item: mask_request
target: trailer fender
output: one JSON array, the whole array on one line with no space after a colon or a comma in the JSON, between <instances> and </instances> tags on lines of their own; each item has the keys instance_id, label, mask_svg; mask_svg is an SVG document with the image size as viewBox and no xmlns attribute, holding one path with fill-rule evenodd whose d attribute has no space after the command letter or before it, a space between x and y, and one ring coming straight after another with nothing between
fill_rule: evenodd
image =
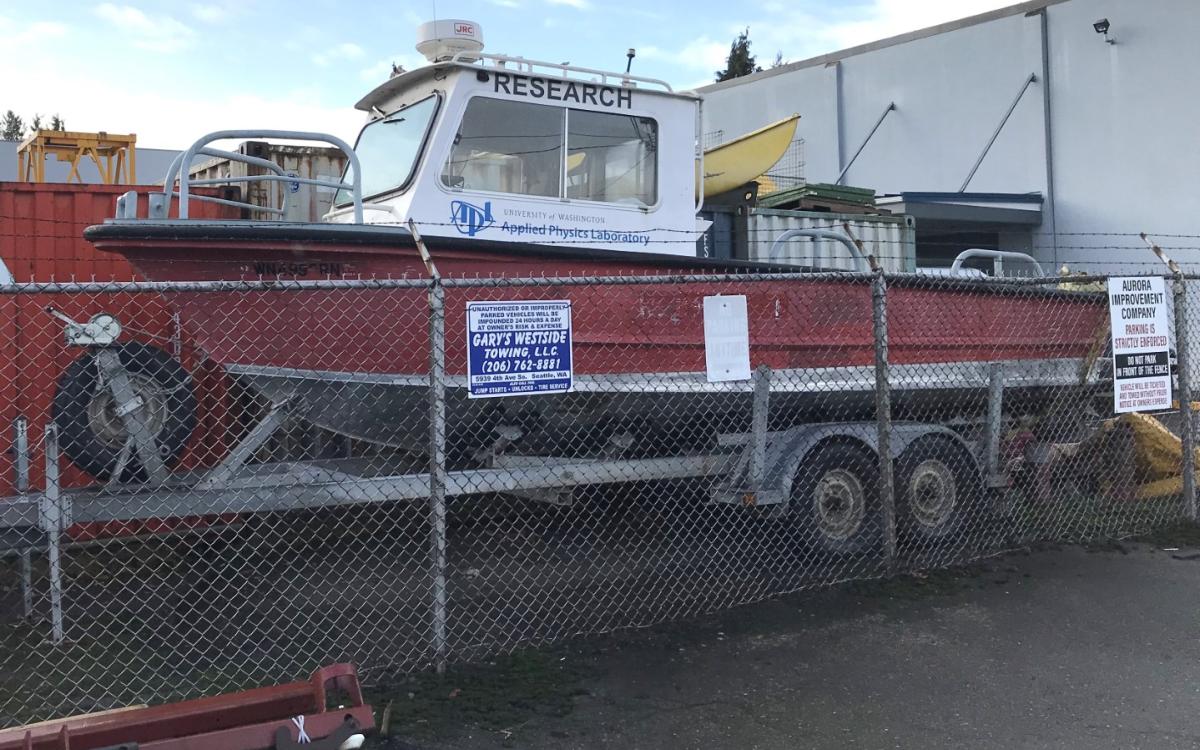
<instances>
[{"instance_id":1,"label":"trailer fender","mask_svg":"<svg viewBox=\"0 0 1200 750\"><path fill-rule=\"evenodd\" d=\"M761 486L766 492L778 492L781 499L789 497L793 480L802 463L816 448L831 442L840 442L864 449L877 458L879 454L878 429L874 422L846 422L842 423L825 423L799 426L774 434L768 442ZM891 427L890 451L892 460L896 460L916 440L927 435L940 435L962 447L965 455L970 456L973 470L980 472L978 458L972 447L956 432L943 426L914 422L896 422Z\"/></svg>"}]
</instances>

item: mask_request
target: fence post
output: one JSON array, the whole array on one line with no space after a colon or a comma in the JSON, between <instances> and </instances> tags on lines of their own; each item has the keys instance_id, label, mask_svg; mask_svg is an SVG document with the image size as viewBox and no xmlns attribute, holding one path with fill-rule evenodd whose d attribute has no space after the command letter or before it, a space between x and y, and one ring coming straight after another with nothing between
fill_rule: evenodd
<instances>
[{"instance_id":1,"label":"fence post","mask_svg":"<svg viewBox=\"0 0 1200 750\"><path fill-rule=\"evenodd\" d=\"M46 425L44 439L45 465L45 487L39 510L39 521L46 536L50 593L51 627L51 644L62 645L64 638L63 593L61 545L62 530L70 523L63 516L63 507L60 494L59 471L59 446L57 426L53 423Z\"/></svg>"},{"instance_id":2,"label":"fence post","mask_svg":"<svg viewBox=\"0 0 1200 750\"><path fill-rule=\"evenodd\" d=\"M878 431L880 516L883 529L883 552L887 575L893 575L896 571L896 527L894 482L890 443L891 429L891 417L888 354L887 295L887 283L882 269L876 266L872 282L872 313L874 337L876 422Z\"/></svg>"},{"instance_id":3,"label":"fence post","mask_svg":"<svg viewBox=\"0 0 1200 750\"><path fill-rule=\"evenodd\" d=\"M752 440L748 476L750 489L755 492L761 490L766 460L767 438L769 423L769 413L771 370L768 365L760 365L753 373L754 390L751 435Z\"/></svg>"},{"instance_id":4,"label":"fence post","mask_svg":"<svg viewBox=\"0 0 1200 750\"><path fill-rule=\"evenodd\" d=\"M1181 270L1176 270L1173 284L1175 328L1175 341L1178 375L1178 393L1182 450L1183 492L1184 509L1187 519L1194 522L1197 518L1197 502L1195 480L1194 437L1190 385L1186 291L1184 275Z\"/></svg>"},{"instance_id":5,"label":"fence post","mask_svg":"<svg viewBox=\"0 0 1200 750\"><path fill-rule=\"evenodd\" d=\"M33 590L32 561L32 548L23 548L20 552L21 586L22 590L23 614L26 622L32 623L34 619Z\"/></svg>"},{"instance_id":6,"label":"fence post","mask_svg":"<svg viewBox=\"0 0 1200 750\"><path fill-rule=\"evenodd\" d=\"M989 380L987 404L985 469L987 486L991 489L1001 473L1000 448L1003 423L1004 365L999 362L992 362L989 366Z\"/></svg>"},{"instance_id":7,"label":"fence post","mask_svg":"<svg viewBox=\"0 0 1200 750\"><path fill-rule=\"evenodd\" d=\"M429 395L430 449L429 453L430 489L430 501L432 597L432 640L437 674L445 674L447 651L446 629L447 609L446 573L447 565L446 520L446 480L445 369L445 331L444 290L440 278L434 277L429 292L429 338L430 344Z\"/></svg>"}]
</instances>

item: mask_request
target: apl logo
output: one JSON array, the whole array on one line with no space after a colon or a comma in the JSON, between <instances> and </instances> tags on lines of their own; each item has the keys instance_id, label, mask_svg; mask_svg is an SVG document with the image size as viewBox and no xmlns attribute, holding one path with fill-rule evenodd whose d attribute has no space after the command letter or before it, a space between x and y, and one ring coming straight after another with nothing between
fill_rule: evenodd
<instances>
[{"instance_id":1,"label":"apl logo","mask_svg":"<svg viewBox=\"0 0 1200 750\"><path fill-rule=\"evenodd\" d=\"M451 221L459 232L472 237L484 229L488 228L495 222L491 212L491 201L485 202L482 208L463 201L456 200L451 202Z\"/></svg>"}]
</instances>

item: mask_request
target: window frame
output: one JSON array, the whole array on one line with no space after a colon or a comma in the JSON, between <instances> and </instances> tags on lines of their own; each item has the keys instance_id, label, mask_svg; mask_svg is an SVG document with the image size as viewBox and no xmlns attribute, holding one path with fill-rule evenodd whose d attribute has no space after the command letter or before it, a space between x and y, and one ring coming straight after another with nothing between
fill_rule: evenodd
<instances>
[{"instance_id":1,"label":"window frame","mask_svg":"<svg viewBox=\"0 0 1200 750\"><path fill-rule=\"evenodd\" d=\"M364 201L406 192L414 184L422 160L429 154L429 147L433 131L442 108L443 98L441 91L436 91L410 104L403 106L369 122L361 128L355 141L353 149L356 153L364 133L370 128L400 113L433 99L434 106L427 123L419 145L413 157L409 171L404 181L394 186L375 193L362 195ZM343 202L334 202L334 208L343 208L352 205L353 199ZM341 175L341 181L345 183L347 174L352 165L348 161Z\"/></svg>"},{"instance_id":2,"label":"window frame","mask_svg":"<svg viewBox=\"0 0 1200 750\"><path fill-rule=\"evenodd\" d=\"M546 196L514 192L505 192L466 188L457 188L447 185L442 178L445 167L453 155L455 137L451 137L439 163L436 184L446 195L477 195L537 201L551 201L557 204L575 204L649 213L656 211L661 207L663 199L659 177L661 173L661 149L656 148L654 157L655 179L655 203L641 206L615 202L589 200L584 198L567 198L568 145L570 113L574 111L604 114L615 114L649 120L654 125L656 136L661 137L661 128L658 119L648 114L627 112L611 113L601 110L558 106L525 101L482 93L474 93L467 97L455 125L457 134L473 99L487 99L517 103L525 106L544 107L563 111L559 184L559 196Z\"/></svg>"},{"instance_id":3,"label":"window frame","mask_svg":"<svg viewBox=\"0 0 1200 750\"><path fill-rule=\"evenodd\" d=\"M661 150L658 145L661 141L659 122L654 117L621 113L612 113L607 111L565 107L566 113L563 138L562 183L563 200L591 205L614 206L643 211L656 210L661 202L659 174L660 174L660 164L659 157ZM639 205L609 201L592 200L585 198L570 198L566 196L567 188L568 165L570 154L569 145L570 141L571 115L572 111L596 114L622 116L648 120L653 124L656 145L654 155L654 203Z\"/></svg>"}]
</instances>

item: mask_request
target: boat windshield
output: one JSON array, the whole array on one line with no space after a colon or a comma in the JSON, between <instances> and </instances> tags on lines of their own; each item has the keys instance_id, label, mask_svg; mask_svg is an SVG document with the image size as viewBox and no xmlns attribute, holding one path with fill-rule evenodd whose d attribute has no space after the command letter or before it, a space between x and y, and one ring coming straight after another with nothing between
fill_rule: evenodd
<instances>
[{"instance_id":1,"label":"boat windshield","mask_svg":"<svg viewBox=\"0 0 1200 750\"><path fill-rule=\"evenodd\" d=\"M360 132L355 148L362 170L362 193L365 198L404 188L410 181L437 108L438 97L431 96L370 123ZM338 193L334 202L340 206L351 202L352 196L349 190L342 189ZM342 181L347 183L349 166L343 174Z\"/></svg>"}]
</instances>

